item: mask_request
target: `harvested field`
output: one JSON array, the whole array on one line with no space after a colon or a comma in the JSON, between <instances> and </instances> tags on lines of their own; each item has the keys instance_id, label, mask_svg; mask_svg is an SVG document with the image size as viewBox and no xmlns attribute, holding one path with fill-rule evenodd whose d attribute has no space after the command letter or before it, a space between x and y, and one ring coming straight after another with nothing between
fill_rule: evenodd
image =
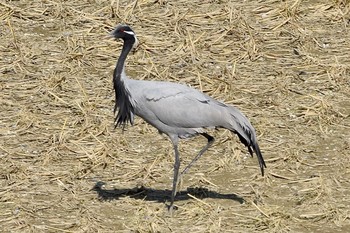
<instances>
[{"instance_id":1,"label":"harvested field","mask_svg":"<svg viewBox=\"0 0 350 233\"><path fill-rule=\"evenodd\" d=\"M154 0L126 1L122 0L10 1L0 0L0 159L2 167L0 174L0 232L350 232L350 2L346 0L286 0L250 1L226 0L180 1ZM195 164L182 180L176 202L178 208L170 218L165 205L169 201L173 172L173 150L170 141L138 117L133 127L128 126L125 131L113 126L114 93L112 85L112 73L121 49L121 41L114 41L105 37L120 22L131 24L141 42L137 50L127 58L127 74L135 79L164 80L189 84L216 98L236 106L247 115L257 130L260 146L267 164L266 175L261 177L256 157L251 158L237 137L224 130L210 132L216 139L214 146ZM206 142L202 137L180 142L182 166L188 163Z\"/></svg>"}]
</instances>

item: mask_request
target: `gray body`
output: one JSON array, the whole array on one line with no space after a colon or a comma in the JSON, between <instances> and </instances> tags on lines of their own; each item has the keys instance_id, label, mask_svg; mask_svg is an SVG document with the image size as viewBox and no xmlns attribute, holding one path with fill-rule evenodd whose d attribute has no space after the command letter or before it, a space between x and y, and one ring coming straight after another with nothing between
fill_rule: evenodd
<instances>
[{"instance_id":1,"label":"gray body","mask_svg":"<svg viewBox=\"0 0 350 233\"><path fill-rule=\"evenodd\" d=\"M255 130L246 117L236 108L216 100L201 92L188 86L170 82L158 81L133 80L126 76L124 66L126 58L131 49L137 44L137 39L135 34L129 26L125 25L119 25L111 34L116 38L121 38L124 42L122 51L113 74L113 80L116 98L115 109L115 126L124 125L129 122L133 124L135 114L140 117L163 133L169 136L174 148L175 156L173 187L169 209L172 210L179 176L180 161L178 147L179 139L192 137L199 134L207 138L208 142L195 157L190 164L185 167L181 174L185 174L188 170L214 142L214 138L205 132L209 128L225 128L236 134L242 143L247 147L250 154L256 153L259 163L262 175L266 166L258 145Z\"/></svg>"},{"instance_id":2,"label":"gray body","mask_svg":"<svg viewBox=\"0 0 350 233\"><path fill-rule=\"evenodd\" d=\"M188 138L204 132L209 128L225 128L234 131L238 131L241 135L245 135L244 130L252 130L251 134L255 135L254 130L250 123L244 115L233 106L229 106L212 98L209 96L185 85L169 82L146 81L129 79L124 73L122 75L125 87L130 94L130 99L135 109L135 115L140 117L163 133L167 134L170 137Z\"/></svg>"}]
</instances>

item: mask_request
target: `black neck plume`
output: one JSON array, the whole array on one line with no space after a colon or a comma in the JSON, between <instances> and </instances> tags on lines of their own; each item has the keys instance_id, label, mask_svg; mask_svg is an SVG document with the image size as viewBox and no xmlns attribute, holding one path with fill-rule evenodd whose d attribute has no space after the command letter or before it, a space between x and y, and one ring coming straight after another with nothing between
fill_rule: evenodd
<instances>
[{"instance_id":1,"label":"black neck plume","mask_svg":"<svg viewBox=\"0 0 350 233\"><path fill-rule=\"evenodd\" d=\"M129 92L124 85L127 80L123 79L122 75L125 75L123 71L126 58L128 54L132 48L135 41L134 37L131 39L124 39L123 49L117 63L113 76L113 81L115 92L115 99L116 97L115 103L114 114L118 109L118 112L115 117L115 127L122 125L125 127L126 123L129 122L133 125L134 108L131 102L131 97Z\"/></svg>"}]
</instances>

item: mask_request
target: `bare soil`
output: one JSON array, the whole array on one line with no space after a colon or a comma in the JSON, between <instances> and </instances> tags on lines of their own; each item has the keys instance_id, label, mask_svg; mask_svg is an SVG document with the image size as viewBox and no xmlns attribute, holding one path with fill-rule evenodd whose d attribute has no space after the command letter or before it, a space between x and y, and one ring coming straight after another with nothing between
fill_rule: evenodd
<instances>
[{"instance_id":1,"label":"bare soil","mask_svg":"<svg viewBox=\"0 0 350 233\"><path fill-rule=\"evenodd\" d=\"M350 232L350 26L350 2L346 0L290 0L246 1L210 0L180 1L154 0L125 1L121 0L13 1L0 0L0 7L0 213L0 232ZM136 79L173 81L188 84L218 99L234 105L247 115L256 129L260 145L268 167L265 176L261 177L256 158L251 158L237 137L224 130L210 132L216 139L214 146L201 158L183 178L176 201L177 209L171 217L167 211L173 175L173 152L170 141L138 117L135 125L124 130L113 127L114 92L112 85L112 74L122 43L108 38L108 34L118 23L127 23L133 27L140 42L138 49L128 57L127 74ZM207 141L201 137L181 142L182 166L186 165Z\"/></svg>"}]
</instances>

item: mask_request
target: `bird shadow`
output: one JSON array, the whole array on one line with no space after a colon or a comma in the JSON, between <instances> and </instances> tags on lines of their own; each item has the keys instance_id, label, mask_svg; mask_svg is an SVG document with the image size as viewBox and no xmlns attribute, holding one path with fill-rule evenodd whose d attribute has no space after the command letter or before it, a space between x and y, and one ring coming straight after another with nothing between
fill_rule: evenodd
<instances>
[{"instance_id":1,"label":"bird shadow","mask_svg":"<svg viewBox=\"0 0 350 233\"><path fill-rule=\"evenodd\" d=\"M170 199L171 194L171 190L164 190L152 189L144 187L143 186L139 187L123 189L104 189L102 186L106 185L103 181L98 181L94 186L92 190L96 192L100 201L106 201L117 200L122 197L126 197L127 196L136 199L140 199L148 201L154 201L162 203ZM189 188L185 191L179 191L175 197L175 201L193 199L193 197L200 199L208 198L221 199L228 199L239 202L242 205L245 201L243 198L235 194L221 194L217 192L208 190L207 188L199 188Z\"/></svg>"}]
</instances>

